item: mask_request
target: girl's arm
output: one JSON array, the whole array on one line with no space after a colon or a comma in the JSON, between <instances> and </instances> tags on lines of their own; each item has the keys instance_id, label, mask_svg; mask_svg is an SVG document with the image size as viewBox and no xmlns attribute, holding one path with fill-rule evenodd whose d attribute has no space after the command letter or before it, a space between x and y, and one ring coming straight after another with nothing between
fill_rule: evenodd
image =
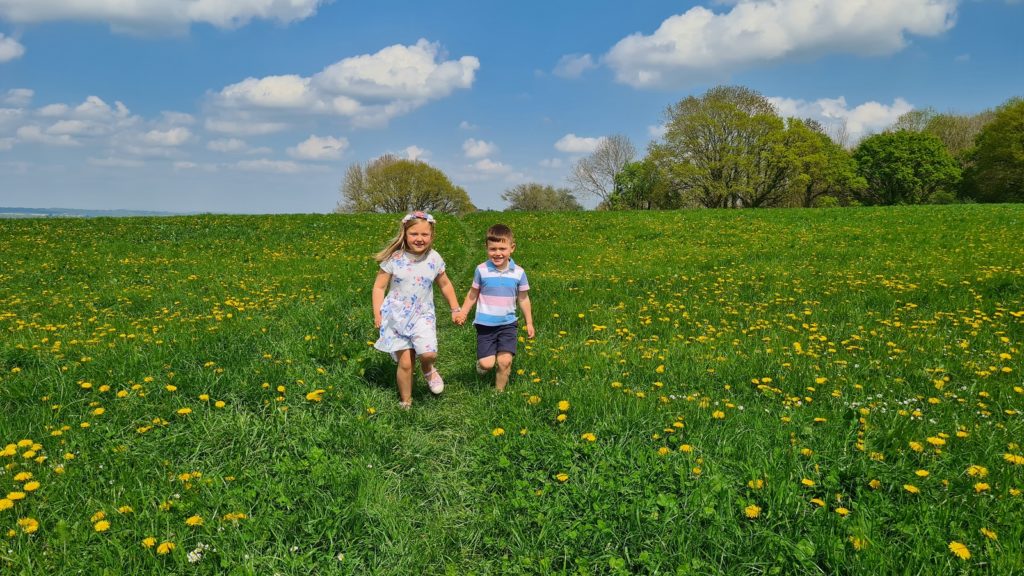
<instances>
[{"instance_id":1,"label":"girl's arm","mask_svg":"<svg viewBox=\"0 0 1024 576\"><path fill-rule=\"evenodd\" d=\"M526 328L529 338L533 338L535 336L535 332L532 315L532 305L527 291L519 291L517 298L519 306L523 313L526 324Z\"/></svg>"},{"instance_id":2,"label":"girl's arm","mask_svg":"<svg viewBox=\"0 0 1024 576\"><path fill-rule=\"evenodd\" d=\"M375 327L379 329L382 323L381 310L387 288L390 282L391 275L386 272L379 270L375 279L372 291L372 305Z\"/></svg>"},{"instance_id":3,"label":"girl's arm","mask_svg":"<svg viewBox=\"0 0 1024 576\"><path fill-rule=\"evenodd\" d=\"M469 312L475 305L477 301L479 293L479 288L470 288L461 307L461 320L463 323L468 316Z\"/></svg>"},{"instance_id":4,"label":"girl's arm","mask_svg":"<svg viewBox=\"0 0 1024 576\"><path fill-rule=\"evenodd\" d=\"M456 322L460 311L457 296L456 296L454 287L447 276L446 272L442 272L435 278L435 282L439 287L443 295L447 301L451 309L451 314L453 322Z\"/></svg>"}]
</instances>

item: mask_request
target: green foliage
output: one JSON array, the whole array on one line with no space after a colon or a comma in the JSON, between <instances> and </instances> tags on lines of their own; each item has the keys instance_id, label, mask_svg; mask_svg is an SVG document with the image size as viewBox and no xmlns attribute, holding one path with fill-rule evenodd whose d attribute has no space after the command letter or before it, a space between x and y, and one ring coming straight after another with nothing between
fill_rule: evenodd
<instances>
[{"instance_id":1,"label":"green foliage","mask_svg":"<svg viewBox=\"0 0 1024 576\"><path fill-rule=\"evenodd\" d=\"M930 202L937 192L954 192L961 178L961 170L942 142L935 135L904 130L873 135L862 141L853 154L858 172L866 181L866 187L854 195L862 204L875 205L917 204Z\"/></svg>"},{"instance_id":2,"label":"green foliage","mask_svg":"<svg viewBox=\"0 0 1024 576\"><path fill-rule=\"evenodd\" d=\"M386 155L367 163L366 167L356 164L349 167L341 189L342 199L338 207L338 212L370 212L401 213L416 210L452 214L463 214L475 210L465 190L453 184L443 172L421 161L399 159L392 155Z\"/></svg>"},{"instance_id":3,"label":"green foliage","mask_svg":"<svg viewBox=\"0 0 1024 576\"><path fill-rule=\"evenodd\" d=\"M628 163L615 178L615 188L607 203L607 207L614 210L651 209L671 209L679 206L679 199L672 192L665 177L661 173L656 163L649 158L640 161Z\"/></svg>"},{"instance_id":4,"label":"green foliage","mask_svg":"<svg viewBox=\"0 0 1024 576\"><path fill-rule=\"evenodd\" d=\"M554 187L531 182L517 185L505 191L500 197L509 204L507 210L516 211L577 211L583 209L572 193L567 189Z\"/></svg>"},{"instance_id":5,"label":"green foliage","mask_svg":"<svg viewBox=\"0 0 1024 576\"><path fill-rule=\"evenodd\" d=\"M805 207L824 207L848 204L851 197L862 192L867 183L857 172L857 165L850 154L825 134L817 123L789 118L786 134L786 145L796 158L799 176L794 180L795 190L793 197L793 205Z\"/></svg>"},{"instance_id":6,"label":"green foliage","mask_svg":"<svg viewBox=\"0 0 1024 576\"><path fill-rule=\"evenodd\" d=\"M989 124L982 128L976 139L976 146L970 155L971 163L965 176L965 195L980 202L1024 202L1024 98L1013 98L998 108Z\"/></svg>"},{"instance_id":7,"label":"green foliage","mask_svg":"<svg viewBox=\"0 0 1024 576\"><path fill-rule=\"evenodd\" d=\"M720 86L711 89L699 98L691 95L666 109L666 132L662 142L651 146L651 155L668 177L670 186L679 194L684 204L711 208L766 207L784 205L793 189L797 168L794 153L785 144L785 124L767 99L755 91L744 87Z\"/></svg>"}]
</instances>

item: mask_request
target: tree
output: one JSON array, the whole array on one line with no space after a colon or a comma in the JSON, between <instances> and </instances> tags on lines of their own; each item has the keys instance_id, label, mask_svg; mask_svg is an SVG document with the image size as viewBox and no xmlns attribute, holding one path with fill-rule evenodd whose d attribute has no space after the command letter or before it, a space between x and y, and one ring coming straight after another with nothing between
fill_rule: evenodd
<instances>
[{"instance_id":1,"label":"tree","mask_svg":"<svg viewBox=\"0 0 1024 576\"><path fill-rule=\"evenodd\" d=\"M562 188L557 189L549 185L544 185L537 183L526 183L517 185L505 191L500 197L509 204L507 210L514 211L575 211L584 209L568 189Z\"/></svg>"},{"instance_id":2,"label":"tree","mask_svg":"<svg viewBox=\"0 0 1024 576\"><path fill-rule=\"evenodd\" d=\"M989 110L973 115L962 115L951 113L938 113L931 107L922 109L915 109L901 115L888 131L893 132L903 130L928 133L937 137L943 142L947 149L960 164L962 168L966 167L968 153L973 147L975 138L984 126L992 120L993 112Z\"/></svg>"},{"instance_id":3,"label":"tree","mask_svg":"<svg viewBox=\"0 0 1024 576\"><path fill-rule=\"evenodd\" d=\"M578 193L595 196L603 202L607 201L614 189L615 177L635 156L635 149L629 139L623 135L616 134L602 139L595 151L590 155L576 162L569 177L569 182Z\"/></svg>"},{"instance_id":4,"label":"tree","mask_svg":"<svg viewBox=\"0 0 1024 576\"><path fill-rule=\"evenodd\" d=\"M857 173L857 164L846 150L826 134L823 125L813 120L804 120L789 118L786 138L787 146L796 154L799 176L795 181L797 188L793 198L794 204L804 207L812 207L822 205L846 204L853 195L861 192L866 185L864 178Z\"/></svg>"},{"instance_id":5,"label":"tree","mask_svg":"<svg viewBox=\"0 0 1024 576\"><path fill-rule=\"evenodd\" d=\"M616 175L614 192L607 201L607 208L617 210L641 209L645 210L675 208L679 203L678 198L671 193L666 180L661 174L656 163L651 158L629 163Z\"/></svg>"},{"instance_id":6,"label":"tree","mask_svg":"<svg viewBox=\"0 0 1024 576\"><path fill-rule=\"evenodd\" d=\"M797 175L795 158L785 145L785 125L769 101L756 91L743 87L719 86L708 91L701 97L687 97L666 109L666 131L663 142L651 146L651 155L669 178L669 185L677 190L684 203L708 207L763 207L784 205L793 188L793 178Z\"/></svg>"},{"instance_id":7,"label":"tree","mask_svg":"<svg viewBox=\"0 0 1024 576\"><path fill-rule=\"evenodd\" d=\"M858 173L865 178L867 186L857 194L857 199L865 204L878 205L917 204L950 197L961 177L961 170L942 142L935 135L904 130L878 134L868 137L859 144L853 155L858 167ZM940 191L944 194L936 196Z\"/></svg>"},{"instance_id":8,"label":"tree","mask_svg":"<svg viewBox=\"0 0 1024 576\"><path fill-rule=\"evenodd\" d=\"M342 199L335 211L342 212L368 212L401 213L416 210L454 214L460 214L476 210L464 189L454 185L443 172L421 161L400 159L392 155L386 155L367 163L365 167L358 164L350 165L341 188Z\"/></svg>"},{"instance_id":9,"label":"tree","mask_svg":"<svg viewBox=\"0 0 1024 576\"><path fill-rule=\"evenodd\" d=\"M965 191L968 196L982 202L1024 202L1024 98L1017 97L1011 99L995 110L992 120L979 133L975 142L975 148L970 154L970 164L965 177Z\"/></svg>"}]
</instances>

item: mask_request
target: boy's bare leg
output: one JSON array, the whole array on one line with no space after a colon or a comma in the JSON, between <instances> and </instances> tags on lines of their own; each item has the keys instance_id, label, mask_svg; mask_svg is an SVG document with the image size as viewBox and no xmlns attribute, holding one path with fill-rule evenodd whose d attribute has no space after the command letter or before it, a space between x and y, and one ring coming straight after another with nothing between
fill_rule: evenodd
<instances>
[{"instance_id":1,"label":"boy's bare leg","mask_svg":"<svg viewBox=\"0 0 1024 576\"><path fill-rule=\"evenodd\" d=\"M412 399L411 396L413 377L413 368L415 357L414 351L410 349L397 351L398 366L396 376L397 385L400 402L404 404L411 404Z\"/></svg>"},{"instance_id":2,"label":"boy's bare leg","mask_svg":"<svg viewBox=\"0 0 1024 576\"><path fill-rule=\"evenodd\" d=\"M496 357L496 363L497 367L495 385L498 392L504 391L510 376L513 357L512 353L504 352L499 352Z\"/></svg>"},{"instance_id":3,"label":"boy's bare leg","mask_svg":"<svg viewBox=\"0 0 1024 576\"><path fill-rule=\"evenodd\" d=\"M477 369L478 373L484 374L494 368L496 361L496 356L492 355L478 359L477 364Z\"/></svg>"}]
</instances>

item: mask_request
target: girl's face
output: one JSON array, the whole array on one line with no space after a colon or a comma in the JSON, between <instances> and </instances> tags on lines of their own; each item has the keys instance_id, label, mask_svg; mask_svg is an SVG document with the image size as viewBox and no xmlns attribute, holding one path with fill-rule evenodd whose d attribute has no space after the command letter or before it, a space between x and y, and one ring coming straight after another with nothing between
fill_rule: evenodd
<instances>
[{"instance_id":1,"label":"girl's face","mask_svg":"<svg viewBox=\"0 0 1024 576\"><path fill-rule=\"evenodd\" d=\"M406 229L405 234L406 251L416 255L420 255L429 250L432 244L432 236L433 232L429 223L425 221L419 221Z\"/></svg>"}]
</instances>

